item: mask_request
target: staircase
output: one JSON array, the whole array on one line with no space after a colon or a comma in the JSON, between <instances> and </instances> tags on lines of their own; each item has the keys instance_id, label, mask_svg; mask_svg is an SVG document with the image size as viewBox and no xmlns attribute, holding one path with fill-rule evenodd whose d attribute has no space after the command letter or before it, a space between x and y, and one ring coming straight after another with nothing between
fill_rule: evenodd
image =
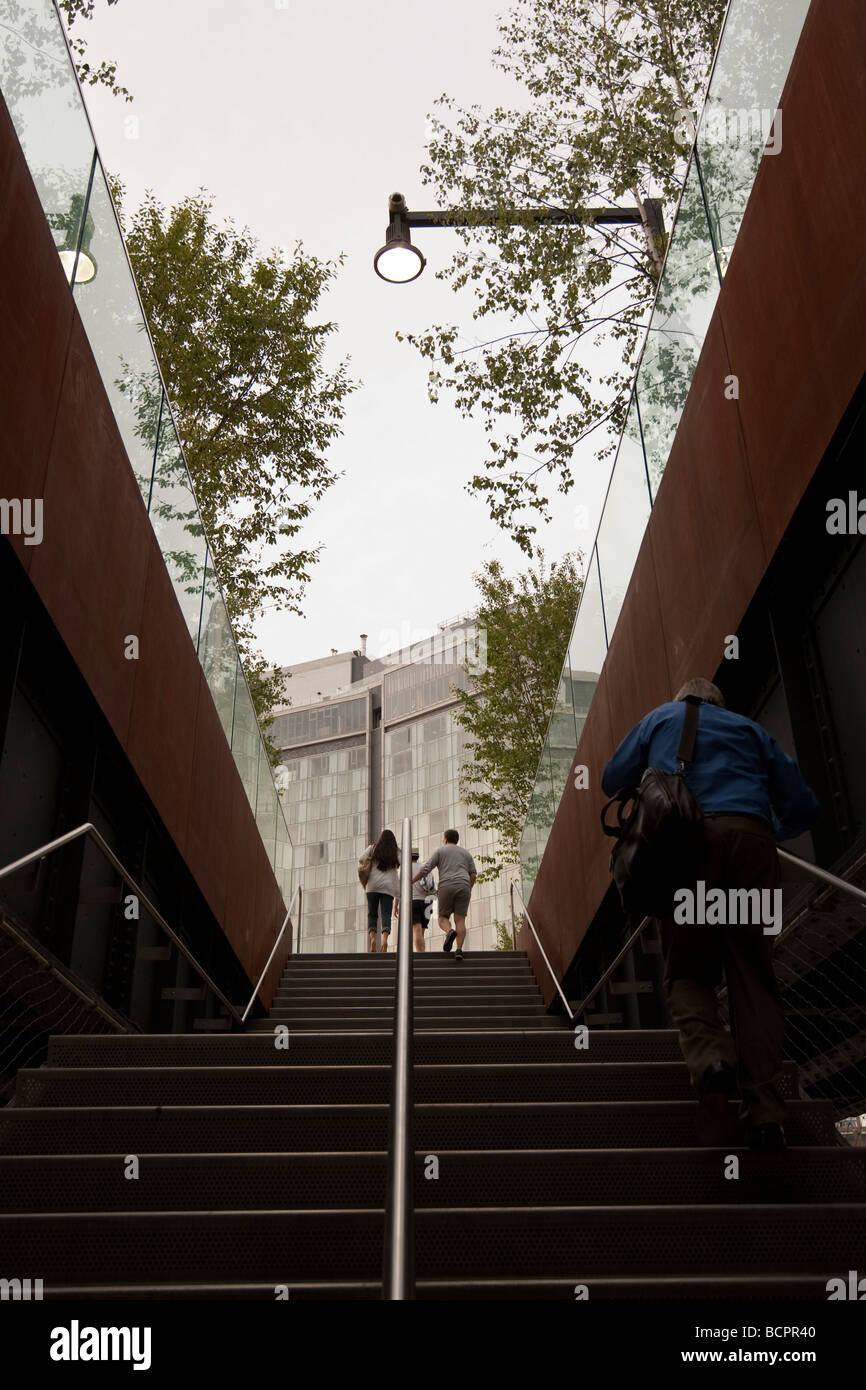
<instances>
[{"instance_id":1,"label":"staircase","mask_svg":"<svg viewBox=\"0 0 866 1390\"><path fill-rule=\"evenodd\" d=\"M576 1286L587 1285L589 1297L778 1296L826 1299L825 1281L861 1266L866 1232L866 1150L839 1146L829 1104L798 1099L795 1072L787 1069L789 1152L764 1156L738 1148L739 1179L725 1179L725 1150L696 1147L694 1102L673 1032L591 1031L588 1050L576 1050L570 1026L545 1012L525 954L469 953L461 964L438 950L415 958L416 1239L418 1298L576 1298ZM0 1113L0 1277L42 1277L46 1298L274 1298L278 1286L295 1298L380 1298L392 1019L396 956L306 956L289 960L270 1015L244 1035L62 1036L52 1039L45 1066L19 1072L15 1104Z\"/></svg>"}]
</instances>

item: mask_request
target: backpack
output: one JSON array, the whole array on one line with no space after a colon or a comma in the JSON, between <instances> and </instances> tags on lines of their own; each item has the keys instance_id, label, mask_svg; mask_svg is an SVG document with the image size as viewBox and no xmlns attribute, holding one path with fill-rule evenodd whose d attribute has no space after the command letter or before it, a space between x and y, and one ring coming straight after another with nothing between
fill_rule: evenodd
<instances>
[{"instance_id":1,"label":"backpack","mask_svg":"<svg viewBox=\"0 0 866 1390\"><path fill-rule=\"evenodd\" d=\"M685 764L692 761L700 701L687 696L682 733L676 756L681 768L670 774L651 767L646 769L637 788L623 787L605 806L601 814L602 830L617 841L610 854L610 870L625 912L636 917L668 917L673 911L675 890L693 885L703 876L705 860L703 819L700 807L684 778ZM608 825L605 817L610 806L617 804L617 826Z\"/></svg>"},{"instance_id":2,"label":"backpack","mask_svg":"<svg viewBox=\"0 0 866 1390\"><path fill-rule=\"evenodd\" d=\"M358 867L358 877L362 887L366 889L367 884L372 870L373 862L373 858L371 854L370 856L361 858Z\"/></svg>"}]
</instances>

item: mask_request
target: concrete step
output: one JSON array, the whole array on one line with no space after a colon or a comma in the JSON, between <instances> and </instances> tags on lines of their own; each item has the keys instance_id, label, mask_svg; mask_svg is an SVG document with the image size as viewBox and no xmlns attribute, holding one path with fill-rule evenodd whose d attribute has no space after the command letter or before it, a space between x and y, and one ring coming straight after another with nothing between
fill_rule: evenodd
<instances>
[{"instance_id":1,"label":"concrete step","mask_svg":"<svg viewBox=\"0 0 866 1390\"><path fill-rule=\"evenodd\" d=\"M22 1069L17 1076L16 1102L19 1107L114 1105L251 1105L388 1103L393 1067L352 1065L302 1066L292 1063L283 1066L58 1068ZM420 1064L414 1067L414 1096L417 1104L438 1102L481 1103L504 1101L652 1101L687 1100L694 1096L685 1064L673 1062L628 1063L567 1060L559 1062L524 1062ZM782 1093L792 1100L796 1095L795 1068L786 1069Z\"/></svg>"},{"instance_id":2,"label":"concrete step","mask_svg":"<svg viewBox=\"0 0 866 1390\"><path fill-rule=\"evenodd\" d=\"M779 1155L741 1154L738 1180L725 1178L729 1155L710 1149L652 1149L440 1151L435 1176L427 1155L418 1150L415 1162L415 1201L419 1207L494 1205L519 1206L525 1197L530 1173L533 1205L602 1205L792 1203L856 1203L866 1201L866 1150L803 1147ZM125 1154L0 1156L0 1212L71 1211L278 1210L290 1200L293 1208L380 1208L384 1205L387 1153L276 1153L148 1154L141 1156L138 1179L127 1179Z\"/></svg>"},{"instance_id":3,"label":"concrete step","mask_svg":"<svg viewBox=\"0 0 866 1390\"><path fill-rule=\"evenodd\" d=\"M249 1034L274 1033L275 1026L282 1024L288 1027L292 1036L302 1031L318 1033L335 1031L353 1033L390 1031L393 1027L394 1013L391 1009L358 1016L347 1016L339 1012L328 1015L298 1015L294 1013L260 1019L248 1024ZM449 1015L415 1016L415 1031L458 1031L547 1030L561 1032L567 1029L567 1021L560 1016L534 1013L518 1015L473 1015L454 1018Z\"/></svg>"},{"instance_id":4,"label":"concrete step","mask_svg":"<svg viewBox=\"0 0 866 1390\"><path fill-rule=\"evenodd\" d=\"M391 1065L395 1040L390 1026L377 1032L289 1032L287 1051L276 1047L273 1025L267 1023L267 1032L210 1036L192 1035L60 1035L49 1040L47 1067L186 1066L256 1066L296 1064ZM575 1037L569 1028L543 1028L531 1029L416 1031L414 1046L416 1063L533 1061L680 1062L681 1056L674 1031L660 1030L651 1034L599 1030L589 1033L587 1048L574 1048Z\"/></svg>"},{"instance_id":5,"label":"concrete step","mask_svg":"<svg viewBox=\"0 0 866 1390\"><path fill-rule=\"evenodd\" d=\"M696 1221L693 1206L550 1206L421 1208L415 1221L416 1272L422 1280L566 1278L591 1285L594 1278L627 1277L708 1277L792 1274L820 1276L857 1267L866 1237L866 1203L763 1204L705 1205ZM39 1268L47 1281L84 1283L211 1280L216 1267L226 1281L251 1279L291 1285L295 1280L374 1279L380 1275L384 1214L375 1209L283 1209L267 1211L203 1212L44 1213L0 1216L0 1243L7 1268Z\"/></svg>"},{"instance_id":6,"label":"concrete step","mask_svg":"<svg viewBox=\"0 0 866 1390\"><path fill-rule=\"evenodd\" d=\"M747 1300L751 1302L804 1300L827 1300L827 1280L837 1276L827 1269L820 1274L796 1275L685 1276L628 1278L606 1277L592 1279L593 1302L617 1300ZM211 1282L71 1285L50 1282L44 1286L45 1301L163 1300L168 1301L274 1301L274 1283L249 1281L245 1282ZM415 1282L417 1301L565 1301L574 1304L576 1284L574 1278L512 1277L501 1278L450 1279L421 1279ZM331 1280L295 1280L290 1288L290 1301L382 1301L381 1280Z\"/></svg>"},{"instance_id":7,"label":"concrete step","mask_svg":"<svg viewBox=\"0 0 866 1390\"><path fill-rule=\"evenodd\" d=\"M453 996L440 1001L418 1000L414 1002L414 1017L430 1018L442 1015L452 1019L461 1018L465 1020L494 1016L507 1017L523 1017L544 1016L544 1010L540 1001L535 1005L528 1001L509 1002L496 1000L465 1002L457 991ZM355 995L354 1002L347 1004L329 1001L306 1004L274 1005L269 1014L271 1020L279 1021L291 1017L301 1018L315 1016L325 1018L331 1016L362 1019L386 1010L393 1013L393 1005L388 1005L387 1001L363 1003Z\"/></svg>"},{"instance_id":8,"label":"concrete step","mask_svg":"<svg viewBox=\"0 0 866 1390\"><path fill-rule=\"evenodd\" d=\"M381 1150L388 1146L388 1107L384 1105L319 1105L220 1106L216 1105L6 1108L0 1112L0 1154L115 1153L267 1152ZM693 1101L622 1102L532 1102L476 1104L423 1104L415 1106L415 1145L434 1155L443 1149L525 1149L671 1147L697 1146L697 1104ZM788 1104L786 1134L791 1145L838 1145L832 1106L824 1101L793 1101Z\"/></svg>"},{"instance_id":9,"label":"concrete step","mask_svg":"<svg viewBox=\"0 0 866 1390\"><path fill-rule=\"evenodd\" d=\"M446 1003L458 1000L463 1004L514 1003L542 1007L542 997L535 986L490 987L485 988L469 983L451 981L449 985L417 987L412 994L415 1007L428 1003ZM394 997L393 988L367 987L328 990L299 987L279 992L274 998L271 1009L319 1004L334 1006L369 1005L375 1003L384 1003L393 1007Z\"/></svg>"}]
</instances>

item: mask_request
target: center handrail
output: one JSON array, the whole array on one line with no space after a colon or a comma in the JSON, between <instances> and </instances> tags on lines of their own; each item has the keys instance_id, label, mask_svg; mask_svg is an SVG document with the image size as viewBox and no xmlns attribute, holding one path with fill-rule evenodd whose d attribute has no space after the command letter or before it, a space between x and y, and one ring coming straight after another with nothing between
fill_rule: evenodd
<instances>
[{"instance_id":1,"label":"center handrail","mask_svg":"<svg viewBox=\"0 0 866 1390\"><path fill-rule=\"evenodd\" d=\"M533 935L558 993L561 999L569 1018L573 1021L575 1016L561 987L531 918L518 883L515 879L511 885L517 893L522 907L524 917Z\"/></svg>"},{"instance_id":2,"label":"center handrail","mask_svg":"<svg viewBox=\"0 0 866 1390\"><path fill-rule=\"evenodd\" d=\"M413 1082L414 1057L413 1016L412 840L410 819L404 818L402 825L393 1056L391 1086L383 1271L383 1300L414 1300L414 1105Z\"/></svg>"}]
</instances>

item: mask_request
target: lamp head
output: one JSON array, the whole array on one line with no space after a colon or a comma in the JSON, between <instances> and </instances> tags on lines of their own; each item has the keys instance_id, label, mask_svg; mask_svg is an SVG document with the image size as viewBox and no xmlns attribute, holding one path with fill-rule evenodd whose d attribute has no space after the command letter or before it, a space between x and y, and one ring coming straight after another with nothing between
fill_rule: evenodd
<instances>
[{"instance_id":1,"label":"lamp head","mask_svg":"<svg viewBox=\"0 0 866 1390\"><path fill-rule=\"evenodd\" d=\"M408 211L403 194L395 193L389 197L389 221L385 243L377 252L374 258L374 269L381 278L392 283L407 283L419 277L427 262L418 249L412 245Z\"/></svg>"},{"instance_id":2,"label":"lamp head","mask_svg":"<svg viewBox=\"0 0 866 1390\"><path fill-rule=\"evenodd\" d=\"M64 240L58 247L59 258L68 282L76 285L88 283L96 277L97 265L90 251L94 230L94 220L89 211L85 213L85 201L83 195L75 194L71 196L69 212L49 216L49 223L56 229L64 233Z\"/></svg>"},{"instance_id":3,"label":"lamp head","mask_svg":"<svg viewBox=\"0 0 866 1390\"><path fill-rule=\"evenodd\" d=\"M59 258L63 267L67 280L71 282L74 270L75 278L75 284L83 284L92 281L96 274L96 268L92 259L82 249L78 254L76 266L76 251L71 248L62 248L59 252Z\"/></svg>"}]
</instances>

